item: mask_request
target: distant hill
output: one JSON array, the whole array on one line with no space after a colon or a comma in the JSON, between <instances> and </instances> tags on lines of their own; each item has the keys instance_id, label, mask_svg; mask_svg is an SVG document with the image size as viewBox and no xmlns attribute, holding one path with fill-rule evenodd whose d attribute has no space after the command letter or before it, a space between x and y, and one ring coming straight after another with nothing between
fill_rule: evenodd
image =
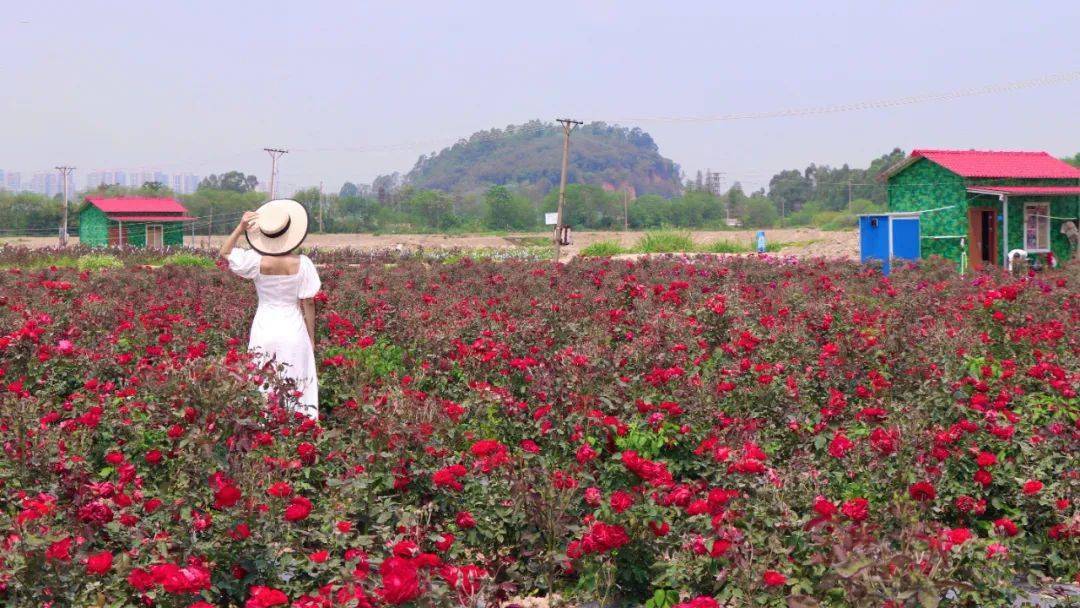
<instances>
[{"instance_id":1,"label":"distant hill","mask_svg":"<svg viewBox=\"0 0 1080 608\"><path fill-rule=\"evenodd\" d=\"M451 192L470 192L496 185L518 186L525 191L543 196L550 188L557 188L560 180L563 134L561 124L532 121L523 125L478 132L435 154L422 156L405 178L405 182L419 188L436 189ZM649 134L637 128L631 129L595 122L576 129L571 136L568 183L595 184L614 191L631 187L636 195L655 194L670 198L680 192L679 165L659 154L657 146Z\"/></svg>"}]
</instances>

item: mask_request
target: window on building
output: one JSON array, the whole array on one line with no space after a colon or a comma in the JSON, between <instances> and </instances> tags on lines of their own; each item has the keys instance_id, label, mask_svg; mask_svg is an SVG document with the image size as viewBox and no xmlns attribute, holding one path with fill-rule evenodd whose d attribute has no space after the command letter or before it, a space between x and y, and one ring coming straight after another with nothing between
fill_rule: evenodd
<instances>
[{"instance_id":1,"label":"window on building","mask_svg":"<svg viewBox=\"0 0 1080 608\"><path fill-rule=\"evenodd\" d=\"M1039 203L1029 203L1025 205L1024 224L1024 248L1030 252L1045 252L1050 250L1050 205L1046 202Z\"/></svg>"}]
</instances>

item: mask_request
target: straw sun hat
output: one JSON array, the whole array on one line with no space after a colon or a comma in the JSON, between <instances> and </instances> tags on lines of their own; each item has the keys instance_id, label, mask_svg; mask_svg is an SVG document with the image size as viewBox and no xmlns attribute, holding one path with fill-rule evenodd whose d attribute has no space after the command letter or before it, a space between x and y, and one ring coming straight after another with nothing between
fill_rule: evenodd
<instances>
[{"instance_id":1,"label":"straw sun hat","mask_svg":"<svg viewBox=\"0 0 1080 608\"><path fill-rule=\"evenodd\" d=\"M309 216L306 208L295 200L287 199L278 199L267 202L256 210L257 216L253 226L245 231L245 235L252 249L263 255L276 256L287 254L300 245L308 234Z\"/></svg>"}]
</instances>

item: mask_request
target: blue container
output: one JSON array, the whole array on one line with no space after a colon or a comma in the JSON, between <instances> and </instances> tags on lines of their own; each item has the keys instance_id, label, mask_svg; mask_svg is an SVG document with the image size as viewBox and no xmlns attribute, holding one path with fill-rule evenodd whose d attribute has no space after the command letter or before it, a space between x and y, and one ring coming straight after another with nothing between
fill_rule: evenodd
<instances>
[{"instance_id":1,"label":"blue container","mask_svg":"<svg viewBox=\"0 0 1080 608\"><path fill-rule=\"evenodd\" d=\"M758 253L766 253L766 239L764 231L758 231L756 236L757 250Z\"/></svg>"},{"instance_id":2,"label":"blue container","mask_svg":"<svg viewBox=\"0 0 1080 608\"><path fill-rule=\"evenodd\" d=\"M860 258L862 263L876 261L881 263L883 274L888 275L891 270L891 259L917 260L921 257L919 217L917 213L887 213L863 215L859 217L860 237Z\"/></svg>"}]
</instances>

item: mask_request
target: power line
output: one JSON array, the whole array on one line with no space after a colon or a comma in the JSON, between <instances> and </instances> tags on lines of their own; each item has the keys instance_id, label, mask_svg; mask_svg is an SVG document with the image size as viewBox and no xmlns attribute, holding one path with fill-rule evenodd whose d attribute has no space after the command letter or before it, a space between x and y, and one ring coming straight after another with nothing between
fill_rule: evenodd
<instances>
[{"instance_id":1,"label":"power line","mask_svg":"<svg viewBox=\"0 0 1080 608\"><path fill-rule=\"evenodd\" d=\"M732 113L707 116L636 116L612 119L617 122L713 122L751 120L819 115L895 107L994 94L1041 87L1062 85L1080 80L1080 71L1073 71L1006 83L988 85L955 90L941 93L935 93L850 103L756 112Z\"/></svg>"}]
</instances>

